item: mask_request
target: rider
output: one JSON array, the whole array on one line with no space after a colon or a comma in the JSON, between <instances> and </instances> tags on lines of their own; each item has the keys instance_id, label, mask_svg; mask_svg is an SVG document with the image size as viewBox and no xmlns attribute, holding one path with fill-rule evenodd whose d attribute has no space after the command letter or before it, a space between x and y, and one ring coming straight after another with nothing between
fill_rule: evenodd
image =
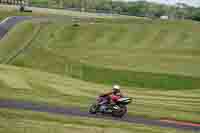
<instances>
[{"instance_id":1,"label":"rider","mask_svg":"<svg viewBox=\"0 0 200 133\"><path fill-rule=\"evenodd\" d=\"M105 103L108 104L115 104L117 100L121 98L122 96L123 98L123 96L120 90L120 86L118 85L114 85L111 92L106 93L99 96L105 98L105 101L103 101L104 105Z\"/></svg>"}]
</instances>

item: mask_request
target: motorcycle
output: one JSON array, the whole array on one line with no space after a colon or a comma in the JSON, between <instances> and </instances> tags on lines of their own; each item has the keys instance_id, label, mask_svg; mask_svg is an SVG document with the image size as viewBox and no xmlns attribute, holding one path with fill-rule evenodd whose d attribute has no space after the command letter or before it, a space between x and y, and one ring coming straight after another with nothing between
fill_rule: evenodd
<instances>
[{"instance_id":1,"label":"motorcycle","mask_svg":"<svg viewBox=\"0 0 200 133\"><path fill-rule=\"evenodd\" d=\"M119 99L114 103L116 104L110 104L106 103L108 102L107 98L100 97L98 98L97 99L96 103L92 104L89 109L89 113L91 114L95 114L99 113L104 114L110 114L114 117L123 117L127 112L127 105L131 103L132 102L132 98L124 97Z\"/></svg>"}]
</instances>

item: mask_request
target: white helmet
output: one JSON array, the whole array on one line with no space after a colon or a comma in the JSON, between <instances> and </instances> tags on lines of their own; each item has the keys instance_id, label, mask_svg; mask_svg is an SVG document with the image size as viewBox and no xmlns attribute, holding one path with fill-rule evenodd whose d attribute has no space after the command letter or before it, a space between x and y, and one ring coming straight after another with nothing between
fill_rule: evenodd
<instances>
[{"instance_id":1,"label":"white helmet","mask_svg":"<svg viewBox=\"0 0 200 133\"><path fill-rule=\"evenodd\" d=\"M114 84L113 89L120 90L120 86L119 85L115 85Z\"/></svg>"}]
</instances>

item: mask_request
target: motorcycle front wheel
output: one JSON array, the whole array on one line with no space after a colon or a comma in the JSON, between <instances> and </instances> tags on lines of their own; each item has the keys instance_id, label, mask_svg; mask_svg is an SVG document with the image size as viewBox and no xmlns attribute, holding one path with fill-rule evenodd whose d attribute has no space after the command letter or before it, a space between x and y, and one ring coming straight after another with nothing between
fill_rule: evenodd
<instances>
[{"instance_id":1,"label":"motorcycle front wheel","mask_svg":"<svg viewBox=\"0 0 200 133\"><path fill-rule=\"evenodd\" d=\"M120 117L120 118L124 116L127 112L127 107L125 106L123 107L119 108L121 109L113 110L112 112L112 116L115 117Z\"/></svg>"}]
</instances>

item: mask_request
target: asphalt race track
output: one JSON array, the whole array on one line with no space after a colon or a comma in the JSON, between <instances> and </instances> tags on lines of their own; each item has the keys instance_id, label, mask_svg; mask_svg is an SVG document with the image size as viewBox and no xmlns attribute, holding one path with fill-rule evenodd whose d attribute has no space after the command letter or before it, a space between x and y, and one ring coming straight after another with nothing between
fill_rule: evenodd
<instances>
[{"instance_id":1,"label":"asphalt race track","mask_svg":"<svg viewBox=\"0 0 200 133\"><path fill-rule=\"evenodd\" d=\"M90 114L86 111L82 111L78 108L62 107L56 106L52 106L47 104L41 103L36 103L20 101L10 100L0 100L0 108L18 109L25 110L33 111L38 112L45 112L55 114L59 114L67 116L76 116L83 117L98 118L102 119L115 120L125 122L140 124L143 124L151 126L167 127L172 128L180 129L185 130L200 131L200 124L184 123L178 122L173 122L162 120L154 120L140 117L130 116L125 116L122 118L114 118L110 116L104 116L100 114L94 115Z\"/></svg>"},{"instance_id":2,"label":"asphalt race track","mask_svg":"<svg viewBox=\"0 0 200 133\"><path fill-rule=\"evenodd\" d=\"M4 35L14 26L18 23L28 19L29 19L33 18L29 16L12 16L14 17L9 17L4 20L1 22L0 23L0 39L3 38Z\"/></svg>"}]
</instances>

